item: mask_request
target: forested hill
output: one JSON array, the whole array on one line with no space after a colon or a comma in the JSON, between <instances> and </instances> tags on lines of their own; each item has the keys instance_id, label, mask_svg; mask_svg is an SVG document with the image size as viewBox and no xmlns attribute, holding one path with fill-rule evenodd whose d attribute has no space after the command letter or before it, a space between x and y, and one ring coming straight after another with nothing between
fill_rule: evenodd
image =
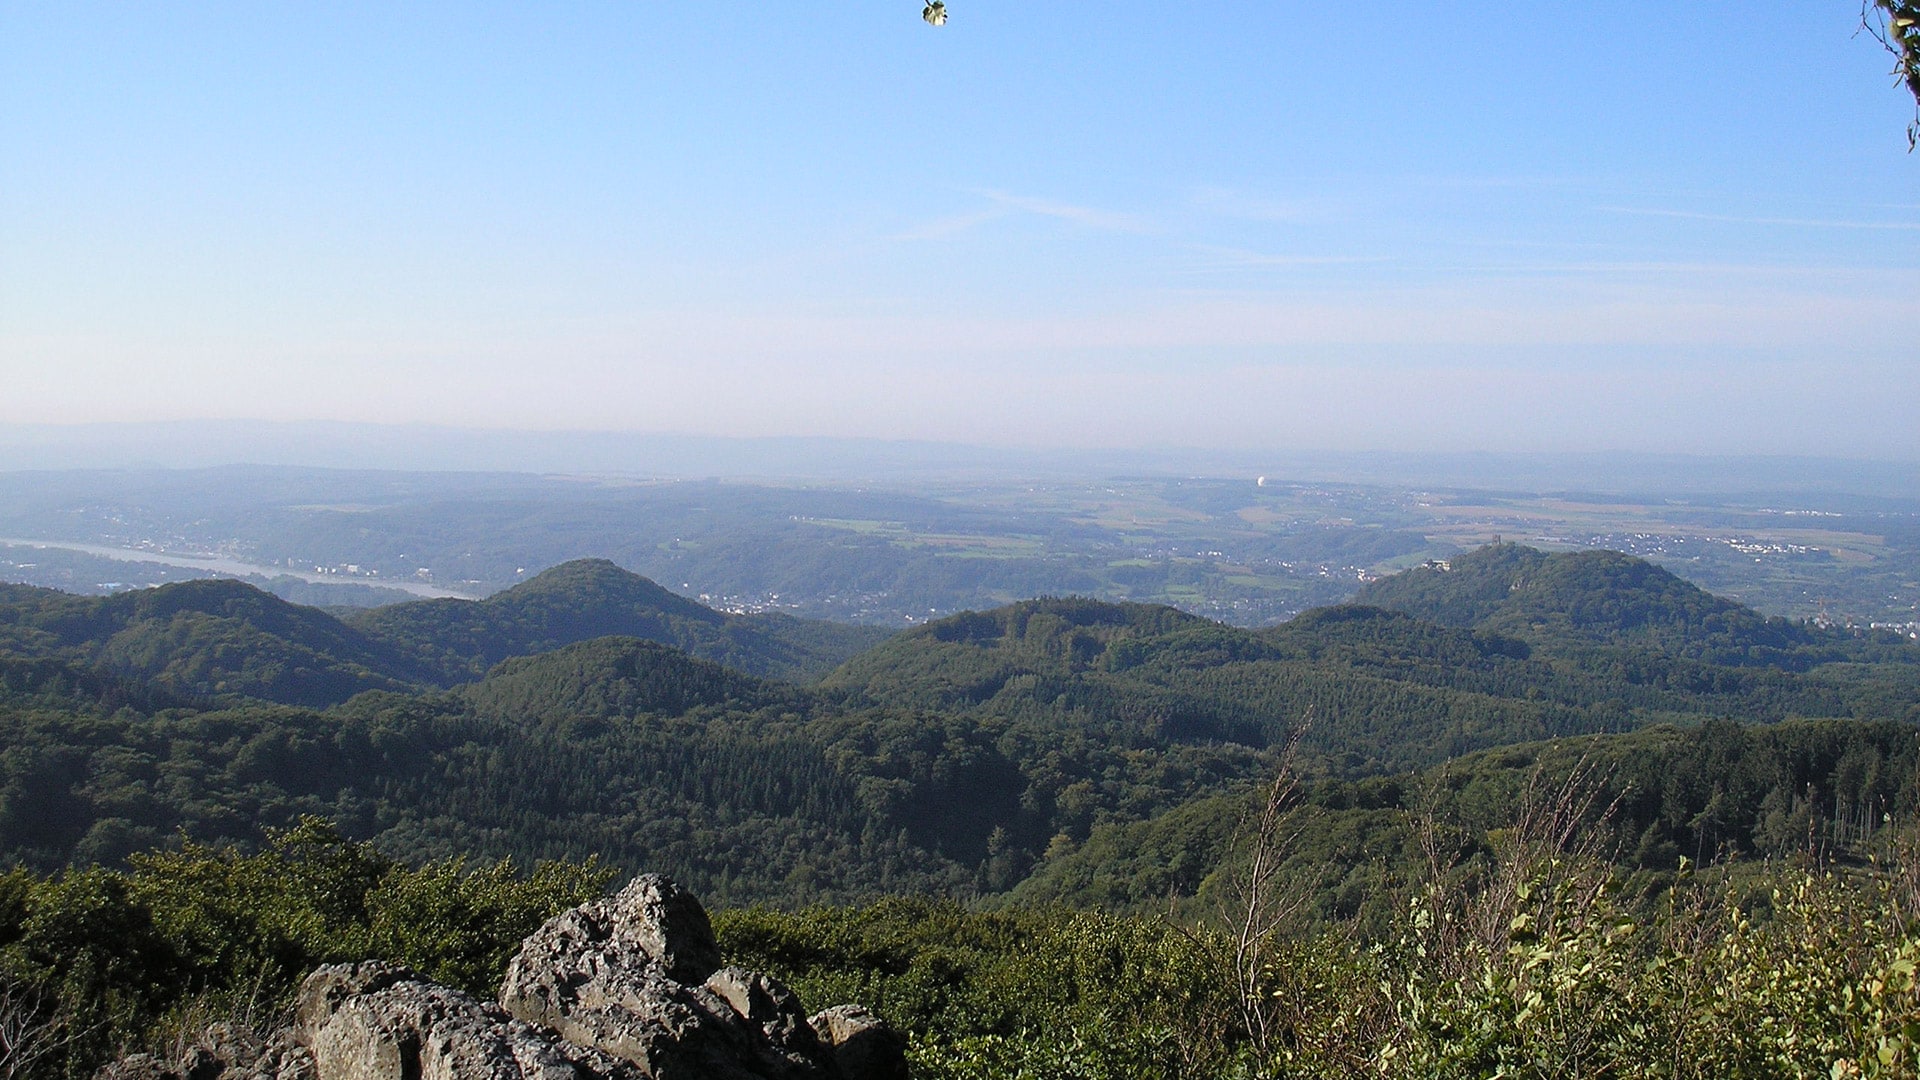
<instances>
[{"instance_id":1,"label":"forested hill","mask_svg":"<svg viewBox=\"0 0 1920 1080\"><path fill-rule=\"evenodd\" d=\"M510 589L478 601L448 599L411 602L368 610L351 616L352 626L432 670L443 684L471 681L508 656L528 655L603 636L627 636L659 642L751 674L802 681L822 675L852 655L887 638L888 630L768 614L733 615L714 611L604 559L582 559L558 565Z\"/></svg>"},{"instance_id":2,"label":"forested hill","mask_svg":"<svg viewBox=\"0 0 1920 1080\"><path fill-rule=\"evenodd\" d=\"M1372 582L1362 589L1354 602L1405 612L1442 625L1516 636L1536 646L1566 650L1594 644L1647 646L1672 654L1727 665L1780 667L1800 670L1833 660L1914 661L1914 651L1890 635L1860 635L1767 617L1736 602L1710 594L1647 561L1612 551L1549 553L1512 543L1495 543L1454 558L1448 564L1430 564Z\"/></svg>"},{"instance_id":3,"label":"forested hill","mask_svg":"<svg viewBox=\"0 0 1920 1080\"><path fill-rule=\"evenodd\" d=\"M1177 629L1219 627L1211 621L1164 606L1097 601L1081 598L1026 600L985 612L964 612L902 633L882 645L856 656L821 682L824 687L860 687L876 698L894 703L930 707L980 704L994 697L1016 676L1066 676L1104 664L1111 648L1121 643L1160 636Z\"/></svg>"},{"instance_id":4,"label":"forested hill","mask_svg":"<svg viewBox=\"0 0 1920 1080\"><path fill-rule=\"evenodd\" d=\"M111 861L176 838L253 843L262 829L316 813L404 858L601 856L622 870L660 869L726 901L840 899L912 890L1001 892L1104 829L1191 815L1193 801L1241 792L1269 771L1292 729L1309 723L1299 764L1321 785L1347 784L1363 804L1381 777L1491 747L1672 724L1697 730L1724 717L1767 722L1822 718L1853 732L1875 722L1920 722L1920 667L1888 643L1885 662L1722 663L1662 651L1657 643L1586 642L1575 655L1550 642L1355 604L1317 610L1269 631L1238 630L1165 607L1047 598L954 617L897 636L853 658L814 687L769 680L639 635L564 639L634 624L724 651L751 622L700 609L606 563L572 564L490 601L401 606L417 644L275 601L241 584L206 583L97 600L11 589L0 615L0 858L48 869L74 861ZM317 670L391 681L324 709L264 702L299 647ZM392 675L451 658L479 665L502 641L530 651L454 688ZM1650 851L1715 843L1722 834L1666 825L1646 839ZM1674 795L1689 823L1713 800L1710 787ZM155 641L144 667L125 662L130 641ZM1890 761L1896 740L1877 727L1873 752ZM1761 831L1773 844L1793 830L1777 822ZM355 670L328 650L368 659Z\"/></svg>"},{"instance_id":5,"label":"forested hill","mask_svg":"<svg viewBox=\"0 0 1920 1080\"><path fill-rule=\"evenodd\" d=\"M650 714L677 716L702 706L719 709L756 709L778 705L805 709L807 698L798 688L749 676L650 640L609 636L564 646L548 653L505 660L480 681L458 691L483 716L526 722L551 723L568 720L611 720Z\"/></svg>"},{"instance_id":6,"label":"forested hill","mask_svg":"<svg viewBox=\"0 0 1920 1080\"><path fill-rule=\"evenodd\" d=\"M0 659L57 661L70 667L69 682L128 677L149 691L200 699L253 698L293 705L326 706L368 690L405 691L447 687L476 680L501 661L612 634L665 643L704 659L760 676L801 680L816 677L888 635L885 630L772 615L731 615L713 611L601 559L560 565L486 601L417 601L359 613L348 623L323 610L292 604L245 583L229 580L196 580L95 598L20 585L0 585Z\"/></svg>"},{"instance_id":7,"label":"forested hill","mask_svg":"<svg viewBox=\"0 0 1920 1080\"><path fill-rule=\"evenodd\" d=\"M239 581L196 580L93 599L27 586L0 585L0 644L8 657L61 660L84 670L135 678L166 692L194 697L245 696L292 704L323 705L372 689L409 689L432 681L432 673L389 644L369 637L321 610L294 605Z\"/></svg>"},{"instance_id":8,"label":"forested hill","mask_svg":"<svg viewBox=\"0 0 1920 1080\"><path fill-rule=\"evenodd\" d=\"M1307 784L1286 874L1314 883L1319 915L1340 918L1371 908L1376 919L1390 915L1395 875L1424 862L1422 818L1444 822L1466 859L1487 857L1489 833L1509 825L1538 769L1547 792L1582 774L1605 813L1609 858L1643 890L1670 879L1683 857L1699 865L1721 858L1830 859L1861 848L1889 822L1911 821L1920 810L1920 730L1902 722L1792 721L1775 725L1743 725L1721 719L1685 730L1663 725L1623 735L1519 745L1484 751L1414 773ZM1247 809L1244 795L1202 798L1152 820L1101 825L1083 843L1057 853L1012 892L1024 904L1163 911L1168 897L1195 895L1224 860Z\"/></svg>"},{"instance_id":9,"label":"forested hill","mask_svg":"<svg viewBox=\"0 0 1920 1080\"><path fill-rule=\"evenodd\" d=\"M1257 747L1276 746L1297 724L1308 723L1304 746L1314 767L1354 775L1422 766L1477 749L1549 737L1628 730L1652 724L1728 716L1767 721L1799 717L1920 720L1920 650L1908 645L1873 646L1890 659L1880 663L1811 663L1806 652L1790 654L1792 665L1725 664L1663 652L1656 644L1589 644L1570 656L1494 630L1458 628L1375 607L1355 605L1318 609L1266 632L1232 628L1162 608L1069 599L1029 601L984 613L967 613L915 629L851 660L820 684L893 707L964 711L1016 732L1059 725L1116 742L1235 742Z\"/></svg>"}]
</instances>

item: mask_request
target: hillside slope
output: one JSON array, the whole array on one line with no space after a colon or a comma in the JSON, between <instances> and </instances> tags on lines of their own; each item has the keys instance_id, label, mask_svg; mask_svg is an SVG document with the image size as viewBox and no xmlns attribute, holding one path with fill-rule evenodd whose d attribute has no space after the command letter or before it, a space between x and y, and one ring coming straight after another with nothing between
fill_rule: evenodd
<instances>
[{"instance_id":1,"label":"hillside slope","mask_svg":"<svg viewBox=\"0 0 1920 1080\"><path fill-rule=\"evenodd\" d=\"M1302 724L1312 767L1356 775L1416 767L1482 748L1549 737L1627 730L1653 723L1726 716L1771 722L1797 716L1920 720L1920 653L1909 645L1883 650L1908 662L1816 664L1805 650L1788 656L1794 663L1768 666L1746 652L1737 666L1663 651L1664 638L1624 645L1586 642L1574 656L1499 630L1513 623L1493 619L1489 628L1461 628L1360 604L1318 609L1268 631L1241 630L1162 608L1071 599L1030 601L983 613L966 613L910 631L850 661L820 684L892 707L960 710L1016 730L1061 726L1118 742L1237 743L1260 749L1280 745ZM1630 593L1621 601L1644 607L1646 622L1689 626L1686 610L1660 607ZM1551 610L1551 591L1528 611L1571 621L1592 622L1587 614Z\"/></svg>"},{"instance_id":2,"label":"hillside slope","mask_svg":"<svg viewBox=\"0 0 1920 1080\"><path fill-rule=\"evenodd\" d=\"M459 689L459 696L484 717L551 723L558 719L606 720L652 714L678 716L699 707L752 709L781 704L803 705L805 696L793 687L756 678L651 641L636 638L604 637L565 646L542 654L505 660L479 682Z\"/></svg>"},{"instance_id":3,"label":"hillside slope","mask_svg":"<svg viewBox=\"0 0 1920 1080\"><path fill-rule=\"evenodd\" d=\"M427 682L432 676L400 651L349 626L324 611L291 604L250 585L233 580L195 580L92 599L23 586L0 586L0 639L10 656L64 659L152 683L169 692L201 697L240 695L291 704L325 705L369 689L404 690Z\"/></svg>"},{"instance_id":4,"label":"hillside slope","mask_svg":"<svg viewBox=\"0 0 1920 1080\"><path fill-rule=\"evenodd\" d=\"M1779 860L1831 859L1862 850L1883 824L1883 815L1906 821L1920 808L1920 734L1909 724L1828 720L1750 726L1716 720L1688 730L1662 725L1626 734L1509 746L1465 756L1418 772L1348 781L1329 778L1303 787L1283 878L1310 891L1320 917L1386 916L1395 872L1416 874L1427 858L1419 832L1423 818L1445 823L1467 858L1484 849L1484 837L1509 823L1531 786L1554 795L1577 773L1593 786L1595 807L1610 807L1604 822L1609 857L1624 874L1672 875L1683 857L1700 866L1717 859L1756 857ZM1061 847L1009 894L1014 903L1164 912L1168 898L1205 894L1212 876L1228 863L1249 802L1245 794L1200 798L1150 820L1102 825L1081 844Z\"/></svg>"},{"instance_id":5,"label":"hillside slope","mask_svg":"<svg viewBox=\"0 0 1920 1080\"><path fill-rule=\"evenodd\" d=\"M1046 598L949 618L890 639L811 688L761 679L643 638L600 637L501 662L470 685L365 693L326 710L179 693L57 653L62 632L83 643L97 611L51 593L19 596L0 635L25 644L0 658L0 857L50 869L72 860L112 860L175 837L252 843L262 829L318 813L404 857L583 857L593 852L623 870L662 869L730 901L805 902L912 890L999 894L1077 849L1088 853L1059 890L1131 904L1145 887L1198 888L1225 833L1204 799L1231 799L1271 771L1281 745L1305 721L1300 765L1334 801L1381 816L1342 817L1348 837L1322 846L1391 862L1409 804L1382 777L1539 739L1672 725L1681 746L1725 743L1726 717L1790 723L1809 716L1839 732L1876 720L1872 745L1841 753L1829 780L1794 771L1805 744L1787 742L1767 767L1786 780L1687 766L1681 787L1634 768L1662 740L1623 741L1617 766L1660 803L1630 806L1650 860L1726 842L1775 850L1807 822L1801 805L1856 823L1910 806L1885 800L1912 767L1899 739L1920 739L1920 663L1843 661L1806 667L1718 664L1640 644L1585 643L1579 651L1357 604L1317 610L1269 631L1239 630L1163 607ZM238 593L228 615L263 633L309 627L309 615L259 609ZM599 627L555 601L544 608L554 635ZM1146 821L1166 825L1130 854L1109 840ZM1708 807L1734 808L1757 824L1730 832ZM1131 884L1085 869L1087 859L1125 864ZM682 609L677 617L712 628L726 617ZM1147 864L1177 846L1193 850L1157 871ZM161 619L151 596L119 601ZM590 576L618 590L620 575L588 566ZM179 609L208 619L219 606L196 602ZM1356 896L1370 889L1363 875L1340 886Z\"/></svg>"},{"instance_id":6,"label":"hillside slope","mask_svg":"<svg viewBox=\"0 0 1920 1080\"><path fill-rule=\"evenodd\" d=\"M478 601L446 599L411 602L367 610L351 616L352 626L434 671L443 685L471 681L507 657L530 655L598 637L623 636L658 642L755 675L803 681L825 673L849 657L889 636L886 630L774 615L732 615L712 610L604 559L583 559L558 565L512 588Z\"/></svg>"},{"instance_id":7,"label":"hillside slope","mask_svg":"<svg viewBox=\"0 0 1920 1080\"><path fill-rule=\"evenodd\" d=\"M1571 652L1592 645L1640 646L1716 664L1802 670L1834 661L1913 661L1911 648L1902 648L1893 636L1861 636L1765 616L1732 600L1712 595L1650 562L1614 551L1545 552L1513 543L1491 544L1441 564L1429 564L1367 584L1354 602L1403 612L1443 625L1511 635L1536 646Z\"/></svg>"}]
</instances>

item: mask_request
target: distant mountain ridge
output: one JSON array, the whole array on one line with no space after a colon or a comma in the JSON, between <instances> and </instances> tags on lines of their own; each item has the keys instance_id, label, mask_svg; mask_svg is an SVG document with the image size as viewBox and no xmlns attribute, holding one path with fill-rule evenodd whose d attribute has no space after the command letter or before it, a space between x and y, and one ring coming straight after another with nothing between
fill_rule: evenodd
<instances>
[{"instance_id":1,"label":"distant mountain ridge","mask_svg":"<svg viewBox=\"0 0 1920 1080\"><path fill-rule=\"evenodd\" d=\"M349 616L352 627L409 655L448 684L470 681L508 657L538 654L572 643L608 636L640 638L676 647L694 656L759 676L804 681L826 673L850 656L890 636L886 629L801 619L779 614L734 615L715 611L603 559L581 559L555 566L516 586L482 600L424 600L371 609Z\"/></svg>"},{"instance_id":2,"label":"distant mountain ridge","mask_svg":"<svg viewBox=\"0 0 1920 1080\"><path fill-rule=\"evenodd\" d=\"M1322 765L1345 773L1411 768L1500 744L1726 716L1772 721L1811 715L1920 720L1920 650L1896 640L1828 632L1761 616L1732 601L1713 596L1642 560L1609 551L1554 555L1515 545L1497 545L1460 558L1450 570L1424 569L1381 580L1356 603L1312 610L1283 625L1260 631L1238 629L1168 609L1079 599L1043 599L953 616L901 634L823 678L822 687L857 693L889 707L960 710L1009 723L1070 723L1113 740L1228 741L1271 748L1304 724L1307 749Z\"/></svg>"},{"instance_id":3,"label":"distant mountain ridge","mask_svg":"<svg viewBox=\"0 0 1920 1080\"><path fill-rule=\"evenodd\" d=\"M1360 590L1354 602L1403 612L1442 625L1516 637L1538 647L1561 648L1597 645L1649 646L1671 654L1733 666L1772 666L1801 670L1818 663L1855 657L1870 643L1849 635L1763 615L1737 602L1707 592L1648 561L1613 551L1545 552L1513 543L1496 543L1459 556L1444 564L1430 564L1371 582Z\"/></svg>"},{"instance_id":4,"label":"distant mountain ridge","mask_svg":"<svg viewBox=\"0 0 1920 1080\"><path fill-rule=\"evenodd\" d=\"M239 695L290 704L323 706L366 690L408 690L429 681L430 674L391 646L363 635L322 610L293 605L245 583L224 578L190 581L94 599L23 586L0 586L0 643L17 656L58 658L150 682L170 693L204 697Z\"/></svg>"},{"instance_id":5,"label":"distant mountain ridge","mask_svg":"<svg viewBox=\"0 0 1920 1080\"><path fill-rule=\"evenodd\" d=\"M0 585L0 651L19 659L57 659L85 670L150 684L160 692L199 698L242 696L293 705L324 707L368 690L408 691L473 682L501 661L611 635L655 641L744 672L774 678L804 679L819 675L886 635L888 631L772 615L742 617L714 611L603 560L583 560L558 566L486 601L418 601L357 613L349 623L325 611L286 602L247 583L226 579L195 580L94 598L28 586Z\"/></svg>"},{"instance_id":6,"label":"distant mountain ridge","mask_svg":"<svg viewBox=\"0 0 1920 1080\"><path fill-rule=\"evenodd\" d=\"M1566 564L1538 552L1498 552L1484 574L1470 561L1433 586L1464 590L1457 626L1368 604L1321 608L1266 631L1241 630L1164 606L1046 597L938 620L859 652L811 687L770 680L713 658L785 642L758 662L828 657L840 628L712 612L604 561L567 564L486 601L406 603L352 624L225 582L90 600L32 588L0 592L0 857L43 867L116 859L174 838L243 843L314 813L405 857L603 858L624 868L662 867L739 902L797 902L918 890L1003 892L1083 844L1073 875L1052 875L1052 896L1102 894L1128 904L1198 887L1236 816L1231 802L1272 771L1281 746L1304 724L1298 765L1353 811L1399 813L1400 797L1380 778L1488 748L1674 724L1704 731L1728 717L1770 722L1812 718L1842 733L1831 774L1874 778L1872 797L1892 797L1891 748L1920 724L1920 648L1815 631L1775 662L1749 651L1738 665L1673 654L1640 627L1744 627L1739 608L1622 562ZM1689 789L1657 828L1642 806L1649 866L1718 842L1693 823L1710 791ZM287 656L337 666L290 669L376 691L313 709L259 700L285 685ZM1804 831L1772 803L1750 809L1761 831L1736 841L1774 852ZM1798 777L1754 787L1751 802L1812 799ZM1566 585L1515 588L1507 563ZM1124 844L1107 830L1161 822ZM1128 880L1096 884L1108 865L1127 867ZM1357 897L1375 888L1363 875L1340 886ZM825 634L788 642L768 626ZM1894 723L1862 742L1862 720ZM1688 774L1713 777L1723 765L1706 761Z\"/></svg>"}]
</instances>

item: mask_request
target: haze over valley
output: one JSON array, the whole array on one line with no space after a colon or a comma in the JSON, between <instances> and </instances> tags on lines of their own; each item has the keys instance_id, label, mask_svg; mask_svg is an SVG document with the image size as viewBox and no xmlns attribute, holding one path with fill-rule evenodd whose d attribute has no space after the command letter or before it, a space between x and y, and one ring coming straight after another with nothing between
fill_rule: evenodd
<instances>
[{"instance_id":1,"label":"haze over valley","mask_svg":"<svg viewBox=\"0 0 1920 1080\"><path fill-rule=\"evenodd\" d=\"M1545 490L1253 476L1182 475L1149 458L1132 474L1087 473L1088 462L967 463L965 475L900 475L861 482L846 472L807 481L475 473L415 473L273 468L0 473L0 579L95 593L221 573L244 578L304 603L374 605L413 595L485 596L571 558L606 557L707 605L738 612L771 611L897 628L1044 594L1162 603L1241 626L1273 625L1311 607L1347 600L1372 579L1502 538L1559 550L1606 548L1646 557L1697 583L1780 617L1915 631L1920 611L1920 491L1849 462L1781 462L1776 472L1816 478L1767 490L1718 461L1614 462L1615 477L1593 476L1596 461L1560 462L1561 481L1616 481L1623 470L1646 487L1621 491ZM1384 464L1355 456L1318 464L1320 475L1366 477ZM1475 463L1482 483L1503 481L1499 459Z\"/></svg>"}]
</instances>

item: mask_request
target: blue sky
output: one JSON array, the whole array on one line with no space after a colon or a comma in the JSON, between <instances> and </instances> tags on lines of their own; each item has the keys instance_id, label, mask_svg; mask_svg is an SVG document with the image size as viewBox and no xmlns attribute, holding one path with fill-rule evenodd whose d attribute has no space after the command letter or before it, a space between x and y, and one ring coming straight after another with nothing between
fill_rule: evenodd
<instances>
[{"instance_id":1,"label":"blue sky","mask_svg":"<svg viewBox=\"0 0 1920 1080\"><path fill-rule=\"evenodd\" d=\"M33 5L0 2L0 423L236 418L344 420L484 427L934 438L991 445L1778 452L1920 459L1920 157L1905 152L1911 109L1849 0L1559 5L1049 4L954 0L947 27L922 24L917 2L626 4Z\"/></svg>"}]
</instances>

